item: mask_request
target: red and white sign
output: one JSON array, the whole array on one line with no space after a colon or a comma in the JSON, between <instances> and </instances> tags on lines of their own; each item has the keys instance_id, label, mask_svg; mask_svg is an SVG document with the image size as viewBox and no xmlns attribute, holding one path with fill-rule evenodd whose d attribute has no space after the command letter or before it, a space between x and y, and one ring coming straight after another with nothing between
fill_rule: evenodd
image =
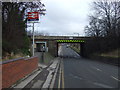
<instances>
[{"instance_id":1,"label":"red and white sign","mask_svg":"<svg viewBox=\"0 0 120 90\"><path fill-rule=\"evenodd\" d=\"M28 21L38 21L39 19L39 12L28 12Z\"/></svg>"}]
</instances>

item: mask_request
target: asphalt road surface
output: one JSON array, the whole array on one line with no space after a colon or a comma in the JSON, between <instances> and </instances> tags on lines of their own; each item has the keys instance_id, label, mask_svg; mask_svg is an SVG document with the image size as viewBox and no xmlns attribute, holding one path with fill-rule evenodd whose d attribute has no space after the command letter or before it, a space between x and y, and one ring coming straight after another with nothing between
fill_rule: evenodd
<instances>
[{"instance_id":1,"label":"asphalt road surface","mask_svg":"<svg viewBox=\"0 0 120 90\"><path fill-rule=\"evenodd\" d=\"M60 68L58 74L62 74L60 75L62 76L58 75L56 81L58 84L55 85L59 85L59 81L61 80L60 84L61 86L59 87L66 88L118 88L118 82L120 82L119 78L118 77L118 67L116 66L111 65L100 62L89 60L82 58L74 51L70 48L65 45L63 46L64 45L60 46L58 54L59 54L60 57L61 55L61 71L60 73ZM58 87L60 86L56 86L54 87ZM61 78L61 79L58 78L62 77Z\"/></svg>"}]
</instances>

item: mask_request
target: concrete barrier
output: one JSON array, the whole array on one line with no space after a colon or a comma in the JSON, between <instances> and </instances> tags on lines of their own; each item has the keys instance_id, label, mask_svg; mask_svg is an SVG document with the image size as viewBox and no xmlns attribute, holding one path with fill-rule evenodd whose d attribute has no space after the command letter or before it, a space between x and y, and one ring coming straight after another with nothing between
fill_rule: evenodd
<instances>
[{"instance_id":1,"label":"concrete barrier","mask_svg":"<svg viewBox=\"0 0 120 90\"><path fill-rule=\"evenodd\" d=\"M5 61L1 63L2 67L2 88L8 88L19 80L21 79L32 72L33 71L38 68L38 58L36 57L30 57L32 58L24 59L26 58L21 58L9 60Z\"/></svg>"}]
</instances>

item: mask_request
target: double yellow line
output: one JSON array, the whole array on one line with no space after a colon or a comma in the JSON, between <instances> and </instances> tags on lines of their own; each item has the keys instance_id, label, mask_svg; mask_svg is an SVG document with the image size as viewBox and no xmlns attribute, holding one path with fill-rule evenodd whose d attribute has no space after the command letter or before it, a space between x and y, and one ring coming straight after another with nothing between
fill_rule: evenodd
<instances>
[{"instance_id":1,"label":"double yellow line","mask_svg":"<svg viewBox=\"0 0 120 90\"><path fill-rule=\"evenodd\" d=\"M60 66L59 75L58 86L59 89L61 85L61 63L60 61Z\"/></svg>"},{"instance_id":2,"label":"double yellow line","mask_svg":"<svg viewBox=\"0 0 120 90\"><path fill-rule=\"evenodd\" d=\"M64 71L63 60L62 61L62 88L64 88Z\"/></svg>"},{"instance_id":3,"label":"double yellow line","mask_svg":"<svg viewBox=\"0 0 120 90\"><path fill-rule=\"evenodd\" d=\"M63 88L64 90L64 72L63 61L61 60L60 64L59 77L58 84L58 88ZM62 87L61 85L62 82Z\"/></svg>"}]
</instances>

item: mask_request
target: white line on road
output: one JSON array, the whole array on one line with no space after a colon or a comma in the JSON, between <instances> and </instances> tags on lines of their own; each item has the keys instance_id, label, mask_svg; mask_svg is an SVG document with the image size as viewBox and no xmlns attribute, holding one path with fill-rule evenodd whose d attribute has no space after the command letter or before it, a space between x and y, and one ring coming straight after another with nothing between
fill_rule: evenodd
<instances>
[{"instance_id":1,"label":"white line on road","mask_svg":"<svg viewBox=\"0 0 120 90\"><path fill-rule=\"evenodd\" d=\"M115 80L120 81L120 80L113 76L110 76Z\"/></svg>"},{"instance_id":2,"label":"white line on road","mask_svg":"<svg viewBox=\"0 0 120 90\"><path fill-rule=\"evenodd\" d=\"M78 79L82 80L83 78L80 77L72 74L70 74L68 75L72 77L70 78Z\"/></svg>"},{"instance_id":3,"label":"white line on road","mask_svg":"<svg viewBox=\"0 0 120 90\"><path fill-rule=\"evenodd\" d=\"M103 71L101 70L97 68L98 71Z\"/></svg>"},{"instance_id":4,"label":"white line on road","mask_svg":"<svg viewBox=\"0 0 120 90\"><path fill-rule=\"evenodd\" d=\"M101 69L94 67L93 68L99 71L103 71Z\"/></svg>"},{"instance_id":5,"label":"white line on road","mask_svg":"<svg viewBox=\"0 0 120 90\"><path fill-rule=\"evenodd\" d=\"M113 87L103 84L95 82L94 84L101 87L106 88L113 88Z\"/></svg>"}]
</instances>

